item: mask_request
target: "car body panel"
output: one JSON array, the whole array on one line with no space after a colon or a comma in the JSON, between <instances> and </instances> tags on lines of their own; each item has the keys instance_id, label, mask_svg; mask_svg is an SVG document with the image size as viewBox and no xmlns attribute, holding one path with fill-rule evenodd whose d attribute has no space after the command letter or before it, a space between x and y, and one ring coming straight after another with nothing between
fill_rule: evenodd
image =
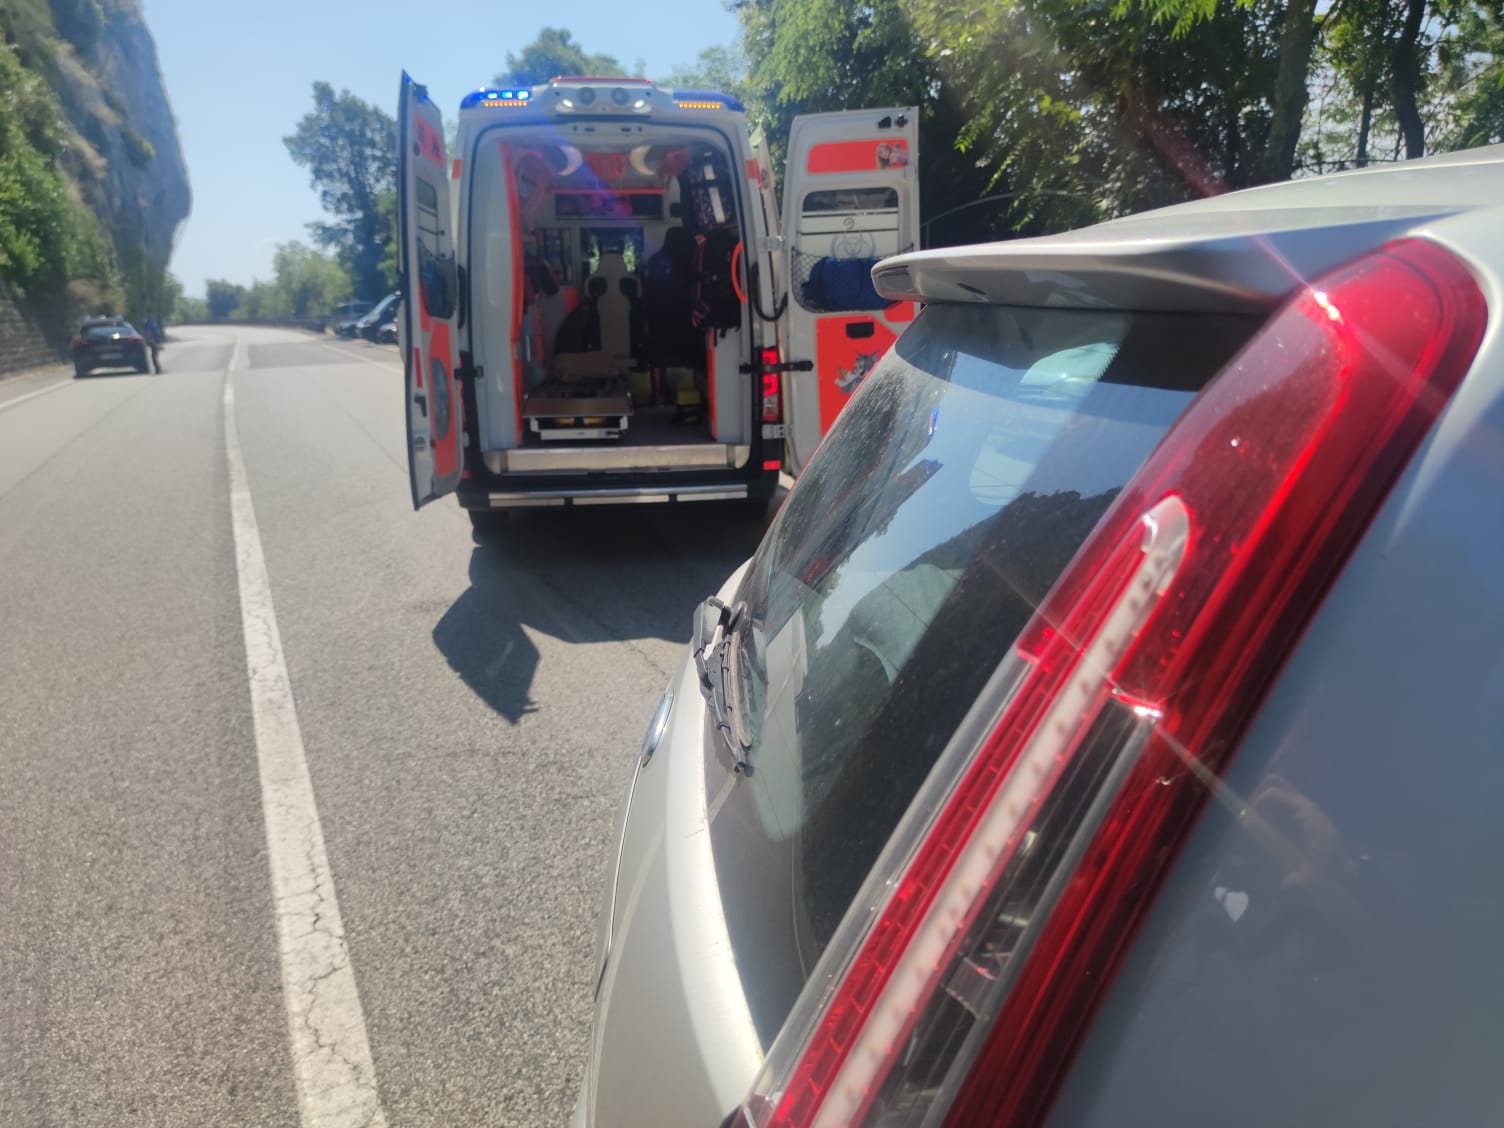
<instances>
[{"instance_id":1,"label":"car body panel","mask_svg":"<svg viewBox=\"0 0 1504 1128\"><path fill-rule=\"evenodd\" d=\"M1500 306L1504 241L1495 212L1461 216L1446 225L1447 239L1471 262L1490 303L1490 326L1468 375L1355 550L1267 696L1216 791L1219 798L1193 836L1153 910L1063 1088L1052 1122L1073 1125L1117 1123L1122 1107L1136 1107L1154 1123L1172 1125L1201 1119L1223 1091L1254 1091L1218 1107L1217 1122L1232 1126L1271 1122L1484 1123L1497 1114L1498 1084L1490 1055L1499 1035L1498 1002L1504 985L1491 956L1503 914L1496 874L1504 704L1504 375ZM1198 904L1212 906L1217 890L1198 877L1248 820L1221 813L1252 809L1274 787L1301 817L1277 820L1289 853L1275 863L1269 879L1327 910L1307 917L1288 913L1283 896L1224 877L1237 902L1222 951L1187 960L1185 932ZM1324 1013L1340 1033L1308 1023L1313 996L1341 989L1320 971L1319 941L1343 934L1361 942L1342 962L1373 985L1377 1022L1344 1006ZM1298 1061L1317 1038L1325 1056L1287 1072L1269 1061L1269 1038L1289 1039ZM1200 1092L1171 1092L1144 1049L1152 1044L1152 1056L1175 1061ZM1241 991L1238 1023L1209 1029L1207 1012L1225 1013Z\"/></svg>"},{"instance_id":2,"label":"car body panel","mask_svg":"<svg viewBox=\"0 0 1504 1128\"><path fill-rule=\"evenodd\" d=\"M674 705L666 731L649 763L638 768L622 820L618 862L606 882L613 892L598 924L605 964L598 992L591 1061L580 1102L587 1125L714 1123L739 1100L762 1061L762 1049L750 1017L724 923L708 832L702 755L705 714L693 664L686 659L673 683ZM741 579L743 565L722 590L727 595ZM663 1073L667 1062L673 1062L672 1080Z\"/></svg>"},{"instance_id":3,"label":"car body panel","mask_svg":"<svg viewBox=\"0 0 1504 1128\"><path fill-rule=\"evenodd\" d=\"M1311 623L1239 747L1249 765L1266 762L1280 749L1318 741L1415 755L1417 787L1425 784L1427 748L1465 749L1474 755L1496 755L1504 725L1504 488L1504 230L1498 222L1504 194L1504 146L1416 165L1280 185L1164 210L1061 236L900 256L873 271L880 290L894 298L1220 311L1268 310L1309 278L1398 237L1424 237L1450 249L1470 266L1489 305L1489 324L1469 374L1412 460ZM728 912L705 898L736 895L709 870L691 897L665 893L677 868L709 866L705 782L690 782L707 758L708 726L689 663L676 686L675 722L651 771L640 774L615 883L614 938L622 963L602 985L585 1106L597 1114L578 1123L714 1123L732 1107L720 1094L736 1086L706 1079L746 1073L757 1038L728 1041L699 1000L684 996L685 960L716 967L724 997L741 999L727 1022L738 1031L750 1022L745 990L729 991L735 966L702 931L695 942L683 943L707 916L723 924ZM1102 1019L1106 1038L1125 1036L1134 1014L1129 1004ZM681 1093L660 1094L671 1062L692 1078ZM1247 785L1235 756L1226 795L1235 800ZM642 786L655 770L672 764L677 781ZM632 1045L633 1029L650 1020L652 1036ZM636 978L632 992L613 987L613 974ZM1372 1043L1377 1056L1385 1045L1380 1027ZM1492 874L1480 860L1480 890ZM1110 1108L1124 1108L1121 1089Z\"/></svg>"}]
</instances>

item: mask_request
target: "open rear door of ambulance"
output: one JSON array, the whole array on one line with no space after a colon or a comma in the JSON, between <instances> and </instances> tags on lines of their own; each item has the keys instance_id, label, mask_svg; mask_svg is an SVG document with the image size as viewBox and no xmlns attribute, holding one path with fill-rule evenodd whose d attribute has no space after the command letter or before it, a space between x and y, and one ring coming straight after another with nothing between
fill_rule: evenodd
<instances>
[{"instance_id":1,"label":"open rear door of ambulance","mask_svg":"<svg viewBox=\"0 0 1504 1128\"><path fill-rule=\"evenodd\" d=\"M399 242L407 418L408 458L414 508L455 491L461 476L461 401L455 375L457 336L458 290L448 166L445 157L442 116L423 87L403 73L399 105Z\"/></svg>"},{"instance_id":2,"label":"open rear door of ambulance","mask_svg":"<svg viewBox=\"0 0 1504 1128\"><path fill-rule=\"evenodd\" d=\"M789 298L785 317L784 350L791 367L811 360L813 370L789 372L785 383L788 412L788 468L797 475L863 378L915 314L912 303L886 303L871 285L870 270L877 260L917 248L919 232L918 165L918 111L914 108L885 108L801 116L794 119L788 142L782 206L782 225L789 266Z\"/></svg>"}]
</instances>

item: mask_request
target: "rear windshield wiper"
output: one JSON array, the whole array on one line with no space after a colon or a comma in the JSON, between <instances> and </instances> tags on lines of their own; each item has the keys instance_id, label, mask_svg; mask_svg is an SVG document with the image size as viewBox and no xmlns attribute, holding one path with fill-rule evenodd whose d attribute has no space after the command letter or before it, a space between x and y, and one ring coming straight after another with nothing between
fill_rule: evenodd
<instances>
[{"instance_id":1,"label":"rear windshield wiper","mask_svg":"<svg viewBox=\"0 0 1504 1128\"><path fill-rule=\"evenodd\" d=\"M740 775L750 770L744 750L731 731L727 684L727 658L737 624L747 609L744 601L729 605L713 597L703 602L696 610L692 650L701 693L709 708L713 725L721 736L733 760L733 770Z\"/></svg>"}]
</instances>

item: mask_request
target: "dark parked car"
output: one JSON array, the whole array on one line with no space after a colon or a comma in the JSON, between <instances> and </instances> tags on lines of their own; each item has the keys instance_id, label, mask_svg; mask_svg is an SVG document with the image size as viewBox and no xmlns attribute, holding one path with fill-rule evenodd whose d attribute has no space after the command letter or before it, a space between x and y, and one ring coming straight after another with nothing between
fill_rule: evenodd
<instances>
[{"instance_id":1,"label":"dark parked car","mask_svg":"<svg viewBox=\"0 0 1504 1128\"><path fill-rule=\"evenodd\" d=\"M378 343L391 344L395 345L399 342L398 328L402 315L402 307L400 300L394 308L393 317L378 328L377 339Z\"/></svg>"},{"instance_id":2,"label":"dark parked car","mask_svg":"<svg viewBox=\"0 0 1504 1128\"><path fill-rule=\"evenodd\" d=\"M76 375L82 377L95 370L107 369L134 368L137 373L148 373L149 367L146 342L141 334L123 318L95 318L84 321L72 343L72 356Z\"/></svg>"},{"instance_id":3,"label":"dark parked car","mask_svg":"<svg viewBox=\"0 0 1504 1128\"><path fill-rule=\"evenodd\" d=\"M336 336L343 338L352 338L356 336L356 329L359 322L372 308L373 303L366 301L357 301L340 305L332 312L330 323Z\"/></svg>"},{"instance_id":4,"label":"dark parked car","mask_svg":"<svg viewBox=\"0 0 1504 1128\"><path fill-rule=\"evenodd\" d=\"M395 320L400 295L395 292L386 297L357 323L356 335L373 342L378 342L381 328Z\"/></svg>"},{"instance_id":5,"label":"dark parked car","mask_svg":"<svg viewBox=\"0 0 1504 1128\"><path fill-rule=\"evenodd\" d=\"M633 763L599 919L594 1030L575 1125L932 1126L1483 1125L1501 1120L1504 795L1504 145L1229 194L1059 235L898 255L872 271L883 298L923 306L842 411L753 557L698 615L690 645Z\"/></svg>"}]
</instances>

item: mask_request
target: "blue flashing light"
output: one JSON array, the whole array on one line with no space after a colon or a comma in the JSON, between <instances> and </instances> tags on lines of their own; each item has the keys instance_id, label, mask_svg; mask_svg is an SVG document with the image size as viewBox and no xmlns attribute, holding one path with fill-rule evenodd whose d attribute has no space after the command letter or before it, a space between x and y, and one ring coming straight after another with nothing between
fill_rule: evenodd
<instances>
[{"instance_id":1,"label":"blue flashing light","mask_svg":"<svg viewBox=\"0 0 1504 1128\"><path fill-rule=\"evenodd\" d=\"M672 93L676 102L694 102L698 103L719 102L723 108L738 112L745 112L745 106L735 98L720 92L707 90L694 90L675 88Z\"/></svg>"},{"instance_id":2,"label":"blue flashing light","mask_svg":"<svg viewBox=\"0 0 1504 1128\"><path fill-rule=\"evenodd\" d=\"M461 106L462 110L483 106L510 105L524 104L532 101L532 92L529 88L501 89L482 88L467 95L462 101Z\"/></svg>"}]
</instances>

